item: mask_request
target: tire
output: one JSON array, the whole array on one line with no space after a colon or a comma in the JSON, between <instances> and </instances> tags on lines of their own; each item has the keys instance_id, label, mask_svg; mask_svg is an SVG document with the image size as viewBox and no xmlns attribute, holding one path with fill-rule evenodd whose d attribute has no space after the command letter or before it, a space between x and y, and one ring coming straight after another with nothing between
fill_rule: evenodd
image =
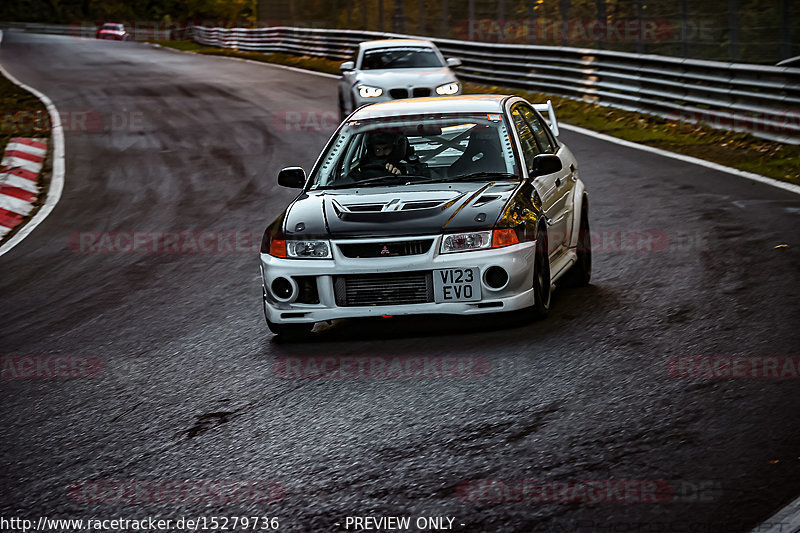
<instances>
[{"instance_id":1,"label":"tire","mask_svg":"<svg viewBox=\"0 0 800 533\"><path fill-rule=\"evenodd\" d=\"M316 323L282 324L278 324L271 322L267 316L266 303L266 291L262 285L262 302L265 319L269 330L278 337L283 338L298 339L308 337Z\"/></svg>"},{"instance_id":2,"label":"tire","mask_svg":"<svg viewBox=\"0 0 800 533\"><path fill-rule=\"evenodd\" d=\"M577 261L564 276L564 285L571 287L584 287L589 285L591 277L592 258L591 239L588 215L588 199L584 198L581 211L581 216L579 224L577 248Z\"/></svg>"},{"instance_id":3,"label":"tire","mask_svg":"<svg viewBox=\"0 0 800 533\"><path fill-rule=\"evenodd\" d=\"M551 285L550 270L548 250L548 239L546 231L540 229L540 236L537 237L534 261L533 292L534 290L534 304L530 309L531 318L535 320L540 320L546 318L550 309L551 297Z\"/></svg>"},{"instance_id":4,"label":"tire","mask_svg":"<svg viewBox=\"0 0 800 533\"><path fill-rule=\"evenodd\" d=\"M338 103L340 119L340 122L344 121L344 119L350 114L345 110L344 106L344 102L341 93L339 93Z\"/></svg>"}]
</instances>

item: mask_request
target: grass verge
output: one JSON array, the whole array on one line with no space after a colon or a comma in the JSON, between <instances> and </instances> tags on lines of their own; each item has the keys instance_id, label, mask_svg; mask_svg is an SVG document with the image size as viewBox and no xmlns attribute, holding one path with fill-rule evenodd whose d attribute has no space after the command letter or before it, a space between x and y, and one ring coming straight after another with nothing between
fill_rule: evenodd
<instances>
[{"instance_id":1,"label":"grass verge","mask_svg":"<svg viewBox=\"0 0 800 533\"><path fill-rule=\"evenodd\" d=\"M764 140L747 133L739 133L715 129L702 125L694 125L675 120L669 120L646 114L620 110L564 97L501 87L482 85L468 82L463 85L465 94L517 94L533 102L553 101L559 121L589 129L626 140L710 161L734 168L793 183L800 184L800 146ZM185 41L151 41L163 46L189 52L243 58L335 74L339 73L339 62L322 58L273 53L269 54L222 49Z\"/></svg>"},{"instance_id":2,"label":"grass verge","mask_svg":"<svg viewBox=\"0 0 800 533\"><path fill-rule=\"evenodd\" d=\"M0 154L4 152L9 139L13 137L38 137L47 138L50 134L50 124L49 115L43 103L34 95L12 83L0 74Z\"/></svg>"}]
</instances>

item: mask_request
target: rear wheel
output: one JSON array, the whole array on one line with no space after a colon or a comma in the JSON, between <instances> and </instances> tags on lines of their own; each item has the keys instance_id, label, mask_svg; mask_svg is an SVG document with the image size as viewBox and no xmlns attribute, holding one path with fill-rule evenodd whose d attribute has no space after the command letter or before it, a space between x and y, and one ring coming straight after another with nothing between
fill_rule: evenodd
<instances>
[{"instance_id":1,"label":"rear wheel","mask_svg":"<svg viewBox=\"0 0 800 533\"><path fill-rule=\"evenodd\" d=\"M343 97L341 93L339 93L338 104L339 108L340 122L344 120L349 114L345 109Z\"/></svg>"},{"instance_id":2,"label":"rear wheel","mask_svg":"<svg viewBox=\"0 0 800 533\"><path fill-rule=\"evenodd\" d=\"M563 279L566 286L577 287L583 287L589 285L591 277L592 258L590 230L588 216L588 200L584 198L581 211L581 217L579 226L577 248L576 247L577 258L576 262L565 275Z\"/></svg>"},{"instance_id":3,"label":"rear wheel","mask_svg":"<svg viewBox=\"0 0 800 533\"><path fill-rule=\"evenodd\" d=\"M534 262L534 277L533 281L534 303L530 310L533 319L540 320L546 317L550 309L551 293L551 285L550 270L548 248L548 239L546 231L541 230L536 242L536 248Z\"/></svg>"}]
</instances>

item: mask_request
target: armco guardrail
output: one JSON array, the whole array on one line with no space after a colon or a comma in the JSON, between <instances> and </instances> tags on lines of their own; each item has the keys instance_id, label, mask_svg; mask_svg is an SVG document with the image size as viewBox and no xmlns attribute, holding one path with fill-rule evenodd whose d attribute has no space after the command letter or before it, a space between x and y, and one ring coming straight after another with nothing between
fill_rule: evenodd
<instances>
[{"instance_id":1,"label":"armco guardrail","mask_svg":"<svg viewBox=\"0 0 800 533\"><path fill-rule=\"evenodd\" d=\"M7 22L0 22L0 28L22 30L34 33L65 35L82 38L95 38L98 27L94 23L86 22L78 24L60 25L33 23ZM141 24L126 25L129 35L129 39L142 41L151 39L156 40L167 40L172 39L177 35L185 36L192 33L187 31L187 27L182 27L166 25L155 22L142 21Z\"/></svg>"},{"instance_id":2,"label":"armco guardrail","mask_svg":"<svg viewBox=\"0 0 800 533\"><path fill-rule=\"evenodd\" d=\"M578 48L482 43L421 37L436 43L445 55L460 58L464 64L457 74L464 80L565 96L632 111L642 112L686 123L705 123L717 128L735 131L748 131L760 137L800 145L800 68L778 67L706 61ZM385 38L408 38L413 36L377 32L279 27L250 29L240 28L210 28L196 26L194 30L195 42L211 46L269 53L279 52L341 60L349 59L360 41Z\"/></svg>"}]
</instances>

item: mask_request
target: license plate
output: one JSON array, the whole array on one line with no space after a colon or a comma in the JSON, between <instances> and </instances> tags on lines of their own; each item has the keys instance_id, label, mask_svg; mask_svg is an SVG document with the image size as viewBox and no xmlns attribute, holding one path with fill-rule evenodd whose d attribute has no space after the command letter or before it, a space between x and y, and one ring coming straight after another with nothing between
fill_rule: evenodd
<instances>
[{"instance_id":1,"label":"license plate","mask_svg":"<svg viewBox=\"0 0 800 533\"><path fill-rule=\"evenodd\" d=\"M478 268L453 268L449 269L441 269L433 271L433 285L435 302L439 303L452 302L479 301L481 298Z\"/></svg>"}]
</instances>

